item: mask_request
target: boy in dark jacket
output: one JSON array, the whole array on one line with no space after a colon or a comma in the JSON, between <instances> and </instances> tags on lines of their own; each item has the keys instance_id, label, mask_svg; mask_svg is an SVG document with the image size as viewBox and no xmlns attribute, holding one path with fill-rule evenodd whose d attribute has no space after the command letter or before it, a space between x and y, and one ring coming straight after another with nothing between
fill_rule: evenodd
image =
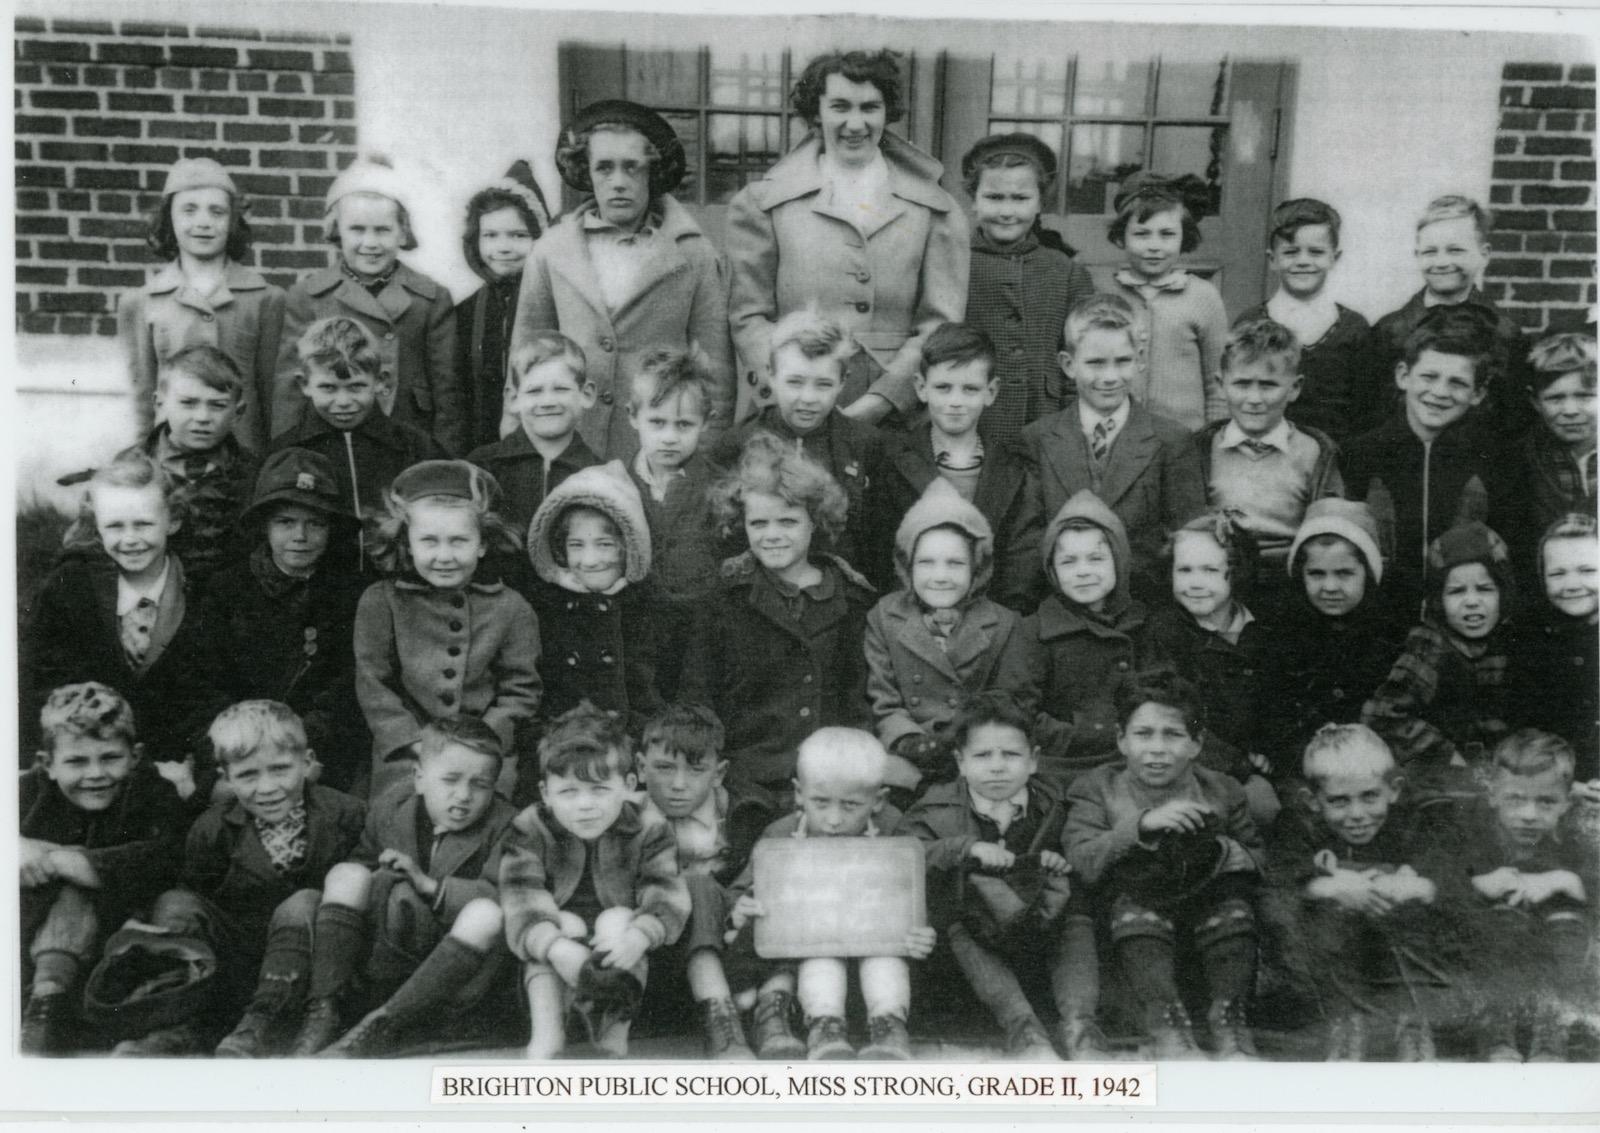
<instances>
[{"instance_id":1,"label":"boy in dark jacket","mask_svg":"<svg viewBox=\"0 0 1600 1133\"><path fill-rule=\"evenodd\" d=\"M836 403L844 383L846 365L858 347L841 325L810 310L798 310L782 318L772 330L771 345L773 404L723 436L712 453L713 463L726 470L736 467L751 436L766 431L821 465L845 493L848 511L828 548L861 572L877 588L892 583L890 536L899 517L887 515L884 495L887 471L884 438L873 426L841 413ZM727 548L733 554L737 540Z\"/></svg>"},{"instance_id":2,"label":"boy in dark jacket","mask_svg":"<svg viewBox=\"0 0 1600 1133\"><path fill-rule=\"evenodd\" d=\"M775 965L764 964L747 951L725 949L724 930L733 901L727 887L746 867L754 842L778 815L770 794L752 785L725 782L727 763L722 754L724 731L714 712L702 705L672 704L648 721L641 735L636 765L647 796L643 818L665 822L675 834L679 868L691 897L691 915L683 936L661 956L666 972L682 971L697 1014L702 1015L707 1057L718 1060L791 1058L805 1050L791 1029L792 988L764 989ZM657 1006L682 999L671 982L657 982ZM740 1013L754 1008L755 1052L746 1042Z\"/></svg>"},{"instance_id":3,"label":"boy in dark jacket","mask_svg":"<svg viewBox=\"0 0 1600 1133\"><path fill-rule=\"evenodd\" d=\"M1052 1062L1057 1055L1022 986L1047 973L1060 1020L1059 1048L1070 1059L1096 1061L1106 1058L1105 1041L1095 1020L1098 1003L1098 969L1092 916L1085 898L1074 899L1061 849L1066 810L1057 791L1037 776L1038 750L1031 741L1031 718L1002 693L978 697L957 719L951 733L960 778L931 786L906 815L907 826L926 844L932 924L946 935L962 974L1005 1032L1008 1057Z\"/></svg>"},{"instance_id":4,"label":"boy in dark jacket","mask_svg":"<svg viewBox=\"0 0 1600 1133\"><path fill-rule=\"evenodd\" d=\"M271 454L263 464L252 501L239 523L254 535L248 558L228 565L210 579L202 605L209 659L206 667L229 701L263 698L287 703L300 717L323 768L319 783L364 796L371 742L355 695L353 637L355 610L367 581L353 571L352 561L332 549L354 546L355 517L327 458L307 449L287 448Z\"/></svg>"},{"instance_id":5,"label":"boy in dark jacket","mask_svg":"<svg viewBox=\"0 0 1600 1133\"><path fill-rule=\"evenodd\" d=\"M510 804L493 793L504 752L498 735L479 719L463 715L431 721L421 734L413 783L397 783L373 801L360 842L350 860L335 865L327 874L313 928L313 951L306 1016L289 1055L297 1056L377 1057L392 1050L408 1032L457 1017L481 1003L499 973L504 973L503 922L496 896L502 838L516 813ZM380 1004L335 1043L350 1004L359 999ZM358 972L364 995L355 995Z\"/></svg>"},{"instance_id":6,"label":"boy in dark jacket","mask_svg":"<svg viewBox=\"0 0 1600 1133\"><path fill-rule=\"evenodd\" d=\"M1528 392L1538 419L1516 446L1522 480L1522 506L1531 511L1524 531L1536 535L1568 513L1595 515L1597 508L1596 392L1596 340L1593 335L1561 334L1542 339L1528 355ZM1521 566L1526 566L1534 549L1532 539L1513 540L1513 552Z\"/></svg>"},{"instance_id":7,"label":"boy in dark jacket","mask_svg":"<svg viewBox=\"0 0 1600 1133\"><path fill-rule=\"evenodd\" d=\"M175 879L177 851L186 817L175 789L145 761L130 706L114 689L91 681L53 689L41 712L41 744L34 767L20 781L21 942L24 948L26 1003L22 1019L21 1051L26 1054L48 1054L58 1050L71 1019L81 976L94 964L103 938Z\"/></svg>"},{"instance_id":8,"label":"boy in dark jacket","mask_svg":"<svg viewBox=\"0 0 1600 1133\"><path fill-rule=\"evenodd\" d=\"M557 720L539 743L542 801L518 814L503 846L499 885L507 942L522 966L532 1025L528 1059L539 1062L555 1057L564 1049L569 1009L578 1013L596 1046L614 1055L626 1055L629 1030L644 989L647 955L678 939L690 914L689 892L679 872L675 836L666 823L646 819L630 797L636 786L629 740L616 719L584 703Z\"/></svg>"},{"instance_id":9,"label":"boy in dark jacket","mask_svg":"<svg viewBox=\"0 0 1600 1133\"><path fill-rule=\"evenodd\" d=\"M346 858L359 841L366 810L365 803L309 781L312 760L302 724L291 710L276 701L243 701L224 710L212 724L209 737L231 798L211 806L189 830L182 861L182 886L157 897L150 920L158 928L199 939L211 947L218 964L199 1014L186 1021L119 1044L114 1055L194 1054L215 1042L215 1034L238 1022L216 1047L218 1057L255 1057L279 1049L298 1025L311 963L311 932L322 880L330 867Z\"/></svg>"},{"instance_id":10,"label":"boy in dark jacket","mask_svg":"<svg viewBox=\"0 0 1600 1133\"><path fill-rule=\"evenodd\" d=\"M983 514L994 533L994 576L989 596L1020 613L1030 612L1043 592L1036 552L1043 521L1034 474L1013 438L980 438L980 419L985 422L1002 383L996 373L994 347L983 332L960 324L943 324L924 342L915 389L928 411L928 420L908 433L885 437L887 460L884 507L886 521L898 522L935 479L944 479Z\"/></svg>"}]
</instances>

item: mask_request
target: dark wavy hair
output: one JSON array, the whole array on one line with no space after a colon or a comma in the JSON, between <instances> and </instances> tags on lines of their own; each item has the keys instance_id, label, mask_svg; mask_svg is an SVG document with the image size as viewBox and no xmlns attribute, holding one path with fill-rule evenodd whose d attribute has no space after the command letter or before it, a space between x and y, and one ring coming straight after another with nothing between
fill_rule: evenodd
<instances>
[{"instance_id":1,"label":"dark wavy hair","mask_svg":"<svg viewBox=\"0 0 1600 1133\"><path fill-rule=\"evenodd\" d=\"M507 189L490 187L479 191L468 202L462 240L463 254L468 265L475 273L486 277L492 274L484 263L478 247L481 221L484 215L509 207L515 209L527 225L533 239L538 241L544 230L542 223L529 206L525 198Z\"/></svg>"},{"instance_id":2,"label":"dark wavy hair","mask_svg":"<svg viewBox=\"0 0 1600 1133\"><path fill-rule=\"evenodd\" d=\"M795 112L814 128L819 123L821 98L829 75L839 74L854 83L871 83L883 96L887 123L891 124L902 120L905 110L901 76L896 53L886 49L875 52L857 51L833 51L818 57L809 62L794 85L790 101Z\"/></svg>"},{"instance_id":3,"label":"dark wavy hair","mask_svg":"<svg viewBox=\"0 0 1600 1133\"><path fill-rule=\"evenodd\" d=\"M147 216L146 244L155 255L164 261L175 261L180 254L171 214L172 201L177 194L165 194ZM254 240L246 216L249 204L241 197L230 194L231 214L229 231L224 251L227 259L243 263L249 255Z\"/></svg>"},{"instance_id":4,"label":"dark wavy hair","mask_svg":"<svg viewBox=\"0 0 1600 1133\"><path fill-rule=\"evenodd\" d=\"M593 188L589 167L589 143L594 134L601 131L642 133L635 125L619 120L597 123L580 131L564 130L557 145L555 159L565 181L579 191L592 194ZM652 202L676 188L681 181L685 171L683 161L665 162L657 146L645 137L645 150L649 165L649 192Z\"/></svg>"}]
</instances>

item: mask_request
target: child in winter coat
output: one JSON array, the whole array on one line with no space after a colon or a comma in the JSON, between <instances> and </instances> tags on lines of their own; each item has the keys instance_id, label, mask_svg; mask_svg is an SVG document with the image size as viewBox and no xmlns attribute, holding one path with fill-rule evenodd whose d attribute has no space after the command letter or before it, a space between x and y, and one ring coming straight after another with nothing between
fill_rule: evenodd
<instances>
[{"instance_id":1,"label":"child in winter coat","mask_svg":"<svg viewBox=\"0 0 1600 1133\"><path fill-rule=\"evenodd\" d=\"M26 1002L22 1015L21 1051L26 1055L61 1052L75 1021L83 978L95 964L106 938L131 916L141 915L151 898L175 881L182 832L188 820L175 789L145 760L130 706L115 690L94 681L53 689L43 708L39 723L42 736L34 767L22 776L19 788L20 821L21 931Z\"/></svg>"},{"instance_id":2,"label":"child in winter coat","mask_svg":"<svg viewBox=\"0 0 1600 1133\"><path fill-rule=\"evenodd\" d=\"M535 243L552 224L546 202L527 162L519 159L508 169L506 175L476 192L468 202L462 244L465 262L485 283L455 306L457 355L456 370L462 382L468 451L500 440L504 425L511 425L504 412L504 389L507 382L516 304L525 266Z\"/></svg>"},{"instance_id":3,"label":"child in winter coat","mask_svg":"<svg viewBox=\"0 0 1600 1133\"><path fill-rule=\"evenodd\" d=\"M244 378L245 390L233 429L235 438L255 453L264 452L271 435L274 375L284 317L285 293L246 264L252 240L244 201L227 171L210 157L191 157L178 160L168 173L146 241L166 265L144 287L123 296L118 303L118 328L128 354L140 433L153 427L157 375L173 356L188 346L203 344L222 350Z\"/></svg>"},{"instance_id":4,"label":"child in winter coat","mask_svg":"<svg viewBox=\"0 0 1600 1133\"><path fill-rule=\"evenodd\" d=\"M305 449L287 448L267 457L256 483L254 498L239 522L254 535L248 559L230 564L209 581L202 603L209 671L228 700L270 699L288 704L300 716L322 769L320 783L364 797L371 744L355 694L355 665L352 645L356 606L367 583L332 549L353 546L357 521L341 491L329 460Z\"/></svg>"},{"instance_id":5,"label":"child in winter coat","mask_svg":"<svg viewBox=\"0 0 1600 1133\"><path fill-rule=\"evenodd\" d=\"M294 427L304 409L296 390L300 364L296 346L305 328L318 319L342 314L361 323L379 343L383 369L393 381L378 397L383 413L430 434L447 452L466 452L467 435L461 380L456 373L455 316L448 289L398 260L398 253L417 247L405 201L409 195L402 177L384 161L364 157L350 164L331 184L326 199L324 227L325 241L338 249L338 264L314 272L296 282L288 293L283 338L277 365L274 435Z\"/></svg>"},{"instance_id":6,"label":"child in winter coat","mask_svg":"<svg viewBox=\"0 0 1600 1133\"><path fill-rule=\"evenodd\" d=\"M487 473L462 461L430 461L417 464L397 478L389 493L389 513L373 531L374 556L395 576L374 584L363 594L357 609L354 637L357 695L373 738L373 794L405 775L423 726L434 717L459 714L479 715L511 750L520 723L534 718L540 698L538 626L528 602L502 583L473 580L481 560L494 542L513 549L518 541L494 509L499 487ZM509 796L513 771L501 769L500 787Z\"/></svg>"},{"instance_id":7,"label":"child in winter coat","mask_svg":"<svg viewBox=\"0 0 1600 1133\"><path fill-rule=\"evenodd\" d=\"M952 772L949 729L966 699L991 687L1020 620L1016 614L986 596L993 569L993 539L987 520L947 482L937 477L903 519L896 535L896 565L902 588L882 598L868 615L864 645L867 665L867 689L879 738L890 751L917 767L923 786Z\"/></svg>"},{"instance_id":8,"label":"child in winter coat","mask_svg":"<svg viewBox=\"0 0 1600 1133\"><path fill-rule=\"evenodd\" d=\"M967 152L961 163L963 183L974 203L975 223L971 238L972 254L966 324L988 336L995 346L996 398L985 413L982 426L985 443L998 449L1016 440L1024 425L1059 410L1072 391L1056 363L1062 328L1071 309L1096 294L1090 274L1056 232L1040 224L1040 214L1054 195L1058 160L1049 146L1029 133L1010 133L984 137Z\"/></svg>"},{"instance_id":9,"label":"child in winter coat","mask_svg":"<svg viewBox=\"0 0 1600 1133\"><path fill-rule=\"evenodd\" d=\"M1541 533L1563 516L1571 513L1595 515L1597 507L1596 386L1596 340L1593 335L1559 334L1540 340L1529 354L1527 395L1532 399L1538 420L1518 443L1517 450L1522 477L1522 506L1532 511L1524 530ZM1513 539L1513 553L1522 565L1526 565L1533 540L1528 538L1520 548Z\"/></svg>"},{"instance_id":10,"label":"child in winter coat","mask_svg":"<svg viewBox=\"0 0 1600 1133\"><path fill-rule=\"evenodd\" d=\"M728 534L742 527L750 549L722 563L713 599L702 604L687 651L679 699L711 706L727 728L730 774L768 788L786 804L799 741L821 725L867 722L866 669L862 649L865 621L874 599L872 588L844 559L822 552L818 544L833 537L845 521L846 495L820 465L770 434L752 436L735 470L717 482L710 499ZM914 770L902 762L892 784L908 788L917 780Z\"/></svg>"},{"instance_id":11,"label":"child in winter coat","mask_svg":"<svg viewBox=\"0 0 1600 1133\"><path fill-rule=\"evenodd\" d=\"M360 843L351 857L328 870L313 926L313 951L306 1012L290 1056L378 1057L397 1048L407 1037L438 1040L442 1024L479 1005L504 966L503 922L496 896L502 838L517 812L493 791L504 755L500 739L488 725L468 715L431 721L420 733L414 783L398 783L372 802ZM337 1041L351 1007L364 1001L379 1004Z\"/></svg>"},{"instance_id":12,"label":"child in winter coat","mask_svg":"<svg viewBox=\"0 0 1600 1133\"><path fill-rule=\"evenodd\" d=\"M527 592L539 624L543 685L542 716L553 720L585 700L604 711L614 713L632 735L662 704L652 675L656 644L652 619L653 598L646 580L651 568L651 539L639 496L619 460L578 471L553 490L535 514L528 534L527 551L538 579Z\"/></svg>"}]
</instances>

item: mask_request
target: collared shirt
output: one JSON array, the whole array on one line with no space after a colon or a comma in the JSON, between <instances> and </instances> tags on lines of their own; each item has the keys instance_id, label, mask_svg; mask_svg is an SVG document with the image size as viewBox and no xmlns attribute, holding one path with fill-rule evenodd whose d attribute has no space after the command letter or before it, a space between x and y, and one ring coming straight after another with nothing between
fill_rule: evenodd
<instances>
[{"instance_id":1,"label":"collared shirt","mask_svg":"<svg viewBox=\"0 0 1600 1133\"><path fill-rule=\"evenodd\" d=\"M117 606L116 611L119 617L124 617L138 607L141 600L146 600L158 606L171 573L170 557L164 564L159 575L153 579L142 583L132 583L119 571L117 582Z\"/></svg>"},{"instance_id":2,"label":"collared shirt","mask_svg":"<svg viewBox=\"0 0 1600 1133\"><path fill-rule=\"evenodd\" d=\"M657 502L664 502L672 481L686 475L685 471L681 466L664 478L658 478L650 467L645 453L641 450L634 458L633 469L639 480L648 487L651 497Z\"/></svg>"},{"instance_id":3,"label":"collared shirt","mask_svg":"<svg viewBox=\"0 0 1600 1133\"><path fill-rule=\"evenodd\" d=\"M163 429L158 434L154 456L163 469L183 483L213 471L218 465L212 452L188 452L178 449L171 439L170 431Z\"/></svg>"},{"instance_id":4,"label":"collared shirt","mask_svg":"<svg viewBox=\"0 0 1600 1133\"><path fill-rule=\"evenodd\" d=\"M605 220L592 202L582 215L582 230L602 297L609 311L614 312L634 293L636 281L645 262L653 252L653 242L661 220L655 209L647 214L640 228L635 231L626 231Z\"/></svg>"},{"instance_id":5,"label":"collared shirt","mask_svg":"<svg viewBox=\"0 0 1600 1133\"><path fill-rule=\"evenodd\" d=\"M1230 420L1223 428L1220 438L1220 446L1224 449L1241 449L1251 455L1262 456L1261 445L1286 453L1290 451L1291 431L1289 423L1285 418L1265 434L1259 437L1250 437L1234 420Z\"/></svg>"},{"instance_id":6,"label":"collared shirt","mask_svg":"<svg viewBox=\"0 0 1600 1133\"><path fill-rule=\"evenodd\" d=\"M1318 466L1323 454L1320 443L1285 419L1263 436L1251 439L1232 419L1212 438L1207 488L1209 501L1215 508L1230 508L1242 513L1242 524L1255 538L1262 556L1278 562L1284 557L1312 499Z\"/></svg>"},{"instance_id":7,"label":"collared shirt","mask_svg":"<svg viewBox=\"0 0 1600 1133\"><path fill-rule=\"evenodd\" d=\"M1016 794L1005 800L989 800L972 791L969 784L968 789L970 801L974 811L994 822L999 832L1003 836L1011 825L1019 818L1026 814L1029 798L1028 788L1024 785Z\"/></svg>"},{"instance_id":8,"label":"collared shirt","mask_svg":"<svg viewBox=\"0 0 1600 1133\"><path fill-rule=\"evenodd\" d=\"M1080 399L1077 403L1080 425L1084 436L1092 450L1094 429L1096 425L1103 421L1109 422L1111 428L1105 441L1109 447L1125 426L1131 410L1130 402L1126 399L1110 415L1102 415Z\"/></svg>"}]
</instances>

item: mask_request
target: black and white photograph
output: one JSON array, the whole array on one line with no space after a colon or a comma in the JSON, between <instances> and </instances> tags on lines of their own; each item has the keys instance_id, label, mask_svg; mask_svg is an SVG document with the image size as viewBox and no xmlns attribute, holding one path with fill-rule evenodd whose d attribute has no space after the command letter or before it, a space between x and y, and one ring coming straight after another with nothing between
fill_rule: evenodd
<instances>
[{"instance_id":1,"label":"black and white photograph","mask_svg":"<svg viewBox=\"0 0 1600 1133\"><path fill-rule=\"evenodd\" d=\"M14 494L18 892L6 1029L9 1073L59 1085L87 1067L133 1081L338 1080L353 1059L410 1069L416 1111L436 1063L555 1073L570 1062L835 1081L941 1102L940 1067L986 1065L1020 1078L961 1077L969 1100L1035 1080L1122 1105L1187 1063L1552 1064L1600 1063L1600 527L1596 514L1596 94L1593 28L1540 11L1244 9L856 9L848 14L224 0L18 0L14 8ZM227 1110L285 1105L260 1087Z\"/></svg>"}]
</instances>

